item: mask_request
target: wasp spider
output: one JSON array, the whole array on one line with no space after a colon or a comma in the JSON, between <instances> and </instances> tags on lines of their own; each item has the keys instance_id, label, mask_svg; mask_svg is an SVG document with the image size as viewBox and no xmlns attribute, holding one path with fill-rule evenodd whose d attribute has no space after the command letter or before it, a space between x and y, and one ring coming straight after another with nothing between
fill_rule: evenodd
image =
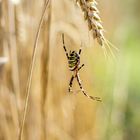
<instances>
[{"instance_id":1,"label":"wasp spider","mask_svg":"<svg viewBox=\"0 0 140 140\"><path fill-rule=\"evenodd\" d=\"M74 78L76 78L80 88L83 94L87 97L93 100L100 101L101 101L100 97L96 97L90 96L86 93L82 86L79 74L79 70L85 65L83 63L80 67L80 55L82 50L80 48L78 53L75 51L71 51L68 53L65 45L64 38L64 34L62 34L63 47L66 54L66 56L68 60L69 70L73 72L73 74L71 78L69 83L69 87L68 91L70 92L72 91L71 87L72 89L72 86Z\"/></svg>"}]
</instances>

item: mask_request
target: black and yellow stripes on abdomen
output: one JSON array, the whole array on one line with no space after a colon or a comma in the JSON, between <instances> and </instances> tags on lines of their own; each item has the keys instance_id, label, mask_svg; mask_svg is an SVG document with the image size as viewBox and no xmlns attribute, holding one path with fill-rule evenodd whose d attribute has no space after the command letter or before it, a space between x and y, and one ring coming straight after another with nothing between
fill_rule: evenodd
<instances>
[{"instance_id":1,"label":"black and yellow stripes on abdomen","mask_svg":"<svg viewBox=\"0 0 140 140\"><path fill-rule=\"evenodd\" d=\"M78 54L76 52L72 52L74 53L71 53L68 60L69 68L71 71L74 71L78 66L80 62L80 58Z\"/></svg>"}]
</instances>

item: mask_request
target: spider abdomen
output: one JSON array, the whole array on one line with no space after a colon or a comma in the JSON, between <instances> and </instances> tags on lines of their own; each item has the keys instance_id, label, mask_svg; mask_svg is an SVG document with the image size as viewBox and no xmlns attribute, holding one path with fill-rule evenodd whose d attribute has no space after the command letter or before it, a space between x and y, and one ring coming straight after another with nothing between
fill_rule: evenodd
<instances>
[{"instance_id":1,"label":"spider abdomen","mask_svg":"<svg viewBox=\"0 0 140 140\"><path fill-rule=\"evenodd\" d=\"M80 58L78 54L78 52L77 54L74 50L72 53L70 51L69 59L68 60L69 68L72 72L73 71L77 68L78 68L80 62Z\"/></svg>"}]
</instances>

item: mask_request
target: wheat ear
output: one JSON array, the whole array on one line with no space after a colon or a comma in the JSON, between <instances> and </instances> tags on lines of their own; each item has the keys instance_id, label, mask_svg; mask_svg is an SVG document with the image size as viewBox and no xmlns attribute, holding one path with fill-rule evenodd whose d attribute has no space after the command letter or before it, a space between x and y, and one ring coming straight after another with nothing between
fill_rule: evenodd
<instances>
[{"instance_id":1,"label":"wheat ear","mask_svg":"<svg viewBox=\"0 0 140 140\"><path fill-rule=\"evenodd\" d=\"M49 4L49 0L47 0L44 7L41 17L37 31L35 39L33 53L31 62L30 66L29 73L27 81L26 92L26 96L24 109L23 116L20 129L19 132L18 140L21 140L22 138L23 131L26 117L28 105L29 99L29 95L31 87L32 76L35 62L36 54L38 46L38 42L41 29L44 17L45 17L45 13L48 5Z\"/></svg>"},{"instance_id":2,"label":"wheat ear","mask_svg":"<svg viewBox=\"0 0 140 140\"><path fill-rule=\"evenodd\" d=\"M111 48L111 47L115 49L116 50L118 50L115 46L110 43L104 36L104 29L102 25L101 19L99 15L99 11L97 7L97 3L96 0L76 0L76 1L80 6L84 14L84 17L85 19L88 23L88 27L91 32L92 32L93 38L94 39L98 40L97 41L102 47L104 51L105 56L107 57L107 49L108 49L113 57L115 57L115 56Z\"/></svg>"}]
</instances>

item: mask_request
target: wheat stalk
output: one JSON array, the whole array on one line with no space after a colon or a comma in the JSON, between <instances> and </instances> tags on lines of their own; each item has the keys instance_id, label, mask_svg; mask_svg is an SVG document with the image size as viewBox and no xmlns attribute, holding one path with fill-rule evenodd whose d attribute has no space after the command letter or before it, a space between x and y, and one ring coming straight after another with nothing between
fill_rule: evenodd
<instances>
[{"instance_id":1,"label":"wheat stalk","mask_svg":"<svg viewBox=\"0 0 140 140\"><path fill-rule=\"evenodd\" d=\"M35 62L36 54L38 46L38 42L41 29L43 22L43 18L44 20L46 10L49 3L49 0L47 0L44 7L41 17L37 31L34 44L34 48L31 62L29 72L28 81L27 79L26 94L25 104L24 108L23 117L21 124L20 130L19 133L18 140L21 140L22 138L23 131L26 117L28 105L29 99L29 95L31 87L31 84L33 72Z\"/></svg>"},{"instance_id":2,"label":"wheat stalk","mask_svg":"<svg viewBox=\"0 0 140 140\"><path fill-rule=\"evenodd\" d=\"M108 47L108 49L113 57L115 57L115 56L111 48L111 47L115 49L115 50L119 50L105 38L104 33L104 29L102 25L101 19L99 15L99 11L97 7L97 3L96 0L76 0L76 1L80 6L84 14L84 17L85 19L88 23L88 27L91 32L92 32L93 38L94 39L96 39L99 45L101 45L104 51L105 56L107 57L107 52L106 47Z\"/></svg>"}]
</instances>

